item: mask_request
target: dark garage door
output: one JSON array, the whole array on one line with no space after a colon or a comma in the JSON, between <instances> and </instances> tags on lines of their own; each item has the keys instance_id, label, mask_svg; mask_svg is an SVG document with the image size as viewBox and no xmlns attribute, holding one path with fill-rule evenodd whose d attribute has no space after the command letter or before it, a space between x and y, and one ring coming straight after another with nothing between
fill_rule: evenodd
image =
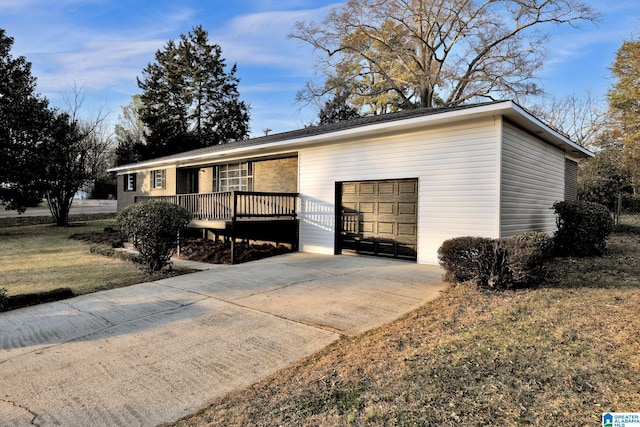
<instances>
[{"instance_id":1,"label":"dark garage door","mask_svg":"<svg viewBox=\"0 0 640 427\"><path fill-rule=\"evenodd\" d=\"M341 226L338 244L339 253L344 249L353 250L359 253L413 259L417 258L417 218L418 184L417 179L346 182L338 184L337 191L341 206L339 222Z\"/></svg>"}]
</instances>

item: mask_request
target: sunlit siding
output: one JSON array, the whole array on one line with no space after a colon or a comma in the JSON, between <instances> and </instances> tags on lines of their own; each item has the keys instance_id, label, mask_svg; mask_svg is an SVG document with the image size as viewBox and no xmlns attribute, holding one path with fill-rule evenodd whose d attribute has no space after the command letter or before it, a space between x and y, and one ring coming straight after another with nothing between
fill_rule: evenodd
<instances>
[{"instance_id":1,"label":"sunlit siding","mask_svg":"<svg viewBox=\"0 0 640 427\"><path fill-rule=\"evenodd\" d=\"M503 131L501 203L501 236L506 237L530 231L542 231L550 233L554 232L556 228L554 212L552 208L553 203L564 199L564 179L565 157L562 151L542 141L512 125L505 122Z\"/></svg>"},{"instance_id":2,"label":"sunlit siding","mask_svg":"<svg viewBox=\"0 0 640 427\"><path fill-rule=\"evenodd\" d=\"M300 216L300 251L333 254L335 245L335 183L347 181L419 178L418 246L418 262L437 264L437 250L443 241L454 236L471 235L498 237L498 126L491 118L417 132L335 144L303 149L299 152L299 174L301 203Z\"/></svg>"}]
</instances>

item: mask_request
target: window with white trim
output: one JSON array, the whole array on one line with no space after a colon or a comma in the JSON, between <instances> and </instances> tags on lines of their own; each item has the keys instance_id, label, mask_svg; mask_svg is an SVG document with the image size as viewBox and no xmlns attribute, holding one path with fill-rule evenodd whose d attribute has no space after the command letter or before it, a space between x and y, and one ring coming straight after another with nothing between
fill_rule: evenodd
<instances>
[{"instance_id":1,"label":"window with white trim","mask_svg":"<svg viewBox=\"0 0 640 427\"><path fill-rule=\"evenodd\" d=\"M232 191L252 191L253 187L253 166L252 162L243 162L221 165L217 166L217 178L216 182L217 186L217 191L221 192Z\"/></svg>"},{"instance_id":2,"label":"window with white trim","mask_svg":"<svg viewBox=\"0 0 640 427\"><path fill-rule=\"evenodd\" d=\"M165 178L165 170L161 169L163 170L153 170L151 174L151 178L152 188L156 189L163 188L164 188Z\"/></svg>"},{"instance_id":3,"label":"window with white trim","mask_svg":"<svg viewBox=\"0 0 640 427\"><path fill-rule=\"evenodd\" d=\"M129 174L125 174L124 177L124 190L127 191L135 191L136 189L136 175L135 173L131 173Z\"/></svg>"}]
</instances>

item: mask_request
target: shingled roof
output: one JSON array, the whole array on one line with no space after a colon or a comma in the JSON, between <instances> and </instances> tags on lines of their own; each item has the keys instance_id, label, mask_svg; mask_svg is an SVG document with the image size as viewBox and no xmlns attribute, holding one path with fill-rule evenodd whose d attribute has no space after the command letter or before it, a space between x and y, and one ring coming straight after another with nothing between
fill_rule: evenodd
<instances>
[{"instance_id":1,"label":"shingled roof","mask_svg":"<svg viewBox=\"0 0 640 427\"><path fill-rule=\"evenodd\" d=\"M571 141L568 137L549 127L524 109L511 101L493 101L442 108L417 108L393 113L371 116L329 124L305 127L301 129L212 146L147 160L136 163L119 166L109 169L110 172L120 172L148 166L211 157L238 150L258 148L271 145L279 145L288 141L321 139L329 139L332 135L375 126L378 130L386 124L400 121L409 122L413 119L432 118L436 120L440 117L448 120L462 116L473 117L474 111L465 111L475 109L475 114L501 114L518 124L526 128L531 132L555 146L578 157L593 157L593 153ZM464 112L459 115L459 110Z\"/></svg>"},{"instance_id":2,"label":"shingled roof","mask_svg":"<svg viewBox=\"0 0 640 427\"><path fill-rule=\"evenodd\" d=\"M194 156L198 156L234 148L239 148L257 146L264 144L331 133L376 124L380 124L412 118L444 113L472 108L480 106L498 103L503 101L490 102L471 104L452 107L440 108L419 108L384 114L365 117L333 123L306 127L301 129L222 144L202 148L147 160L139 163L145 163L152 160L155 162L162 162ZM123 167L133 166L133 164L119 166Z\"/></svg>"}]
</instances>

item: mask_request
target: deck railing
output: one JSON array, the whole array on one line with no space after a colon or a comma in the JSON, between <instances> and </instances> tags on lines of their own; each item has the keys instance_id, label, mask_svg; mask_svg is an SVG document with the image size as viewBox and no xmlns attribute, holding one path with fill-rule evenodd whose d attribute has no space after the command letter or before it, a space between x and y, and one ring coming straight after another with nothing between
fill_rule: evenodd
<instances>
[{"instance_id":1,"label":"deck railing","mask_svg":"<svg viewBox=\"0 0 640 427\"><path fill-rule=\"evenodd\" d=\"M135 202L150 200L161 200L180 205L185 208L191 213L194 220L232 220L254 218L297 218L297 193L283 193L236 191L227 192L199 194L183 194L167 196L135 196Z\"/></svg>"}]
</instances>

